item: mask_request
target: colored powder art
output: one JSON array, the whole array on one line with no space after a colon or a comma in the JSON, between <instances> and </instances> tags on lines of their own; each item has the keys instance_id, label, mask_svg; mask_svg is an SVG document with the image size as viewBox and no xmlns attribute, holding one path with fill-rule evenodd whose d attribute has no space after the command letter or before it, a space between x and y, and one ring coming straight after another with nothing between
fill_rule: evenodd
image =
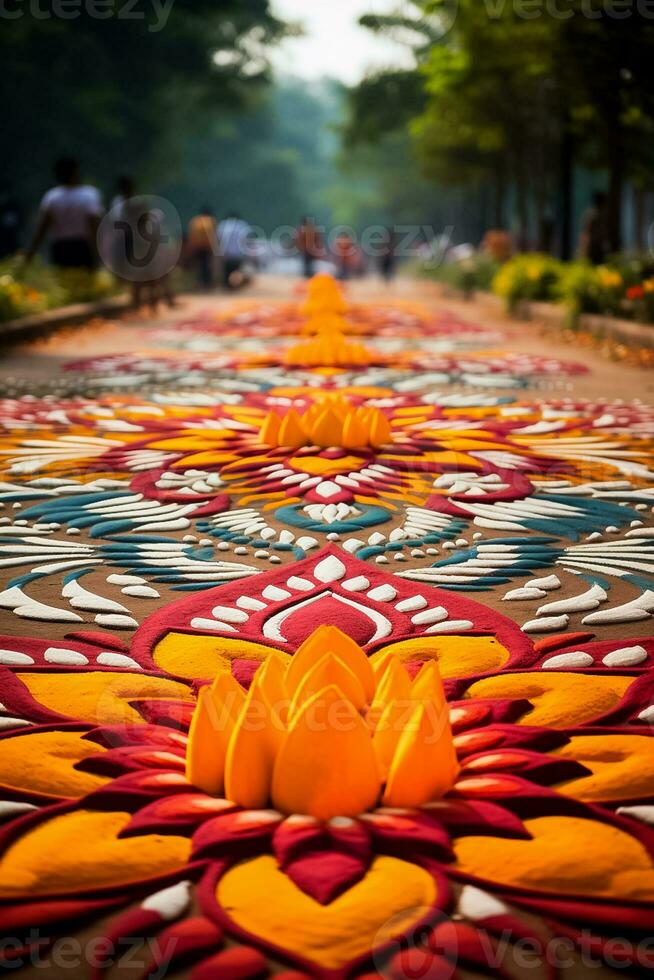
<instances>
[{"instance_id":1,"label":"colored powder art","mask_svg":"<svg viewBox=\"0 0 654 980\"><path fill-rule=\"evenodd\" d=\"M3 935L17 938L6 959L45 954L62 936L101 940L113 954L87 962L74 974L97 980L119 976L128 937L145 937L137 977L351 979L636 976L651 970L654 920L654 638L654 409L640 402L587 402L573 394L583 365L508 351L502 336L413 304L353 303L335 280L320 275L290 302L247 302L149 333L147 349L71 362L56 384L0 401L0 481L0 611L0 920Z\"/></svg>"}]
</instances>

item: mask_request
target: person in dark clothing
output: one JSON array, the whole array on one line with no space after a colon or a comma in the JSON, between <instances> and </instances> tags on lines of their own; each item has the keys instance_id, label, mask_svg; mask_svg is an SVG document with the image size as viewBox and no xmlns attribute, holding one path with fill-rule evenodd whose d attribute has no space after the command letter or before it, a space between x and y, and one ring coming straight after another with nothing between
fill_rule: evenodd
<instances>
[{"instance_id":1,"label":"person in dark clothing","mask_svg":"<svg viewBox=\"0 0 654 980\"><path fill-rule=\"evenodd\" d=\"M13 198L7 184L1 184L0 189L0 259L15 254L21 246L21 234L23 217L21 208Z\"/></svg>"},{"instance_id":2,"label":"person in dark clothing","mask_svg":"<svg viewBox=\"0 0 654 980\"><path fill-rule=\"evenodd\" d=\"M580 244L580 255L595 265L600 265L604 263L610 251L608 227L608 219L607 196L604 192L598 191L593 195L592 204L584 214Z\"/></svg>"},{"instance_id":3,"label":"person in dark clothing","mask_svg":"<svg viewBox=\"0 0 654 980\"><path fill-rule=\"evenodd\" d=\"M391 228L386 229L384 239L380 246L379 255L379 270L382 277L386 283L391 282L395 274L396 262L396 243L394 230Z\"/></svg>"},{"instance_id":4,"label":"person in dark clothing","mask_svg":"<svg viewBox=\"0 0 654 980\"><path fill-rule=\"evenodd\" d=\"M324 255L323 239L319 229L311 218L304 217L301 222L296 232L296 245L302 261L303 274L306 279L311 278L315 272L316 261Z\"/></svg>"},{"instance_id":5,"label":"person in dark clothing","mask_svg":"<svg viewBox=\"0 0 654 980\"><path fill-rule=\"evenodd\" d=\"M199 211L197 215L190 220L188 229L187 242L187 254L189 263L195 270L197 276L198 284L205 289L211 288L214 284L218 234L218 223L210 207L204 206Z\"/></svg>"}]
</instances>

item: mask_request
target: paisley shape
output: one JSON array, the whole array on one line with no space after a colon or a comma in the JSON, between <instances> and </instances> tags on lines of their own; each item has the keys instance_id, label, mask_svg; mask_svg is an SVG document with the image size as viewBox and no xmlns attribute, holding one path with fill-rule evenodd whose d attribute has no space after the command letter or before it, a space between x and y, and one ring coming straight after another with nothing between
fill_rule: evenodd
<instances>
[{"instance_id":1,"label":"paisley shape","mask_svg":"<svg viewBox=\"0 0 654 980\"><path fill-rule=\"evenodd\" d=\"M150 835L121 839L117 836L129 821L130 815L124 812L96 812L80 810L53 817L37 825L8 847L0 862L0 898L14 898L54 894L71 894L136 883L183 868L190 854L190 842L184 837Z\"/></svg>"},{"instance_id":2,"label":"paisley shape","mask_svg":"<svg viewBox=\"0 0 654 980\"><path fill-rule=\"evenodd\" d=\"M433 878L421 867L390 857L376 857L363 879L327 905L322 905L301 891L277 866L275 859L270 856L262 856L237 865L228 871L217 885L217 900L230 919L254 938L274 948L283 950L328 969L336 970L415 926L436 901L437 889Z\"/></svg>"},{"instance_id":3,"label":"paisley shape","mask_svg":"<svg viewBox=\"0 0 654 980\"><path fill-rule=\"evenodd\" d=\"M83 733L67 731L48 731L44 732L30 732L23 735L2 739L0 743L0 784L13 790L42 794L48 797L74 798L83 796L106 782L106 777L81 771L76 767L84 760L98 755L105 750L96 743L84 739Z\"/></svg>"},{"instance_id":4,"label":"paisley shape","mask_svg":"<svg viewBox=\"0 0 654 980\"><path fill-rule=\"evenodd\" d=\"M573 817L541 817L524 821L533 840L494 839L482 837L465 837L454 844L458 870L500 885L533 889L547 892L644 901L654 900L654 864L645 847L634 837L610 824Z\"/></svg>"}]
</instances>

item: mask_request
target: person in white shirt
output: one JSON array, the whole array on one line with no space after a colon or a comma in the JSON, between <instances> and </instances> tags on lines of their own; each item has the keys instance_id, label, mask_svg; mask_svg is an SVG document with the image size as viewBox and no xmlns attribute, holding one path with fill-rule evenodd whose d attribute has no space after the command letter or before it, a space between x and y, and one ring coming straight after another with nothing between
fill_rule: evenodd
<instances>
[{"instance_id":1,"label":"person in white shirt","mask_svg":"<svg viewBox=\"0 0 654 980\"><path fill-rule=\"evenodd\" d=\"M37 228L26 256L26 262L30 262L47 236L51 241L51 263L61 268L79 268L94 269L97 264L97 230L104 211L100 193L94 186L81 184L78 161L69 158L59 160L55 167L56 186L45 194L40 204Z\"/></svg>"},{"instance_id":2,"label":"person in white shirt","mask_svg":"<svg viewBox=\"0 0 654 980\"><path fill-rule=\"evenodd\" d=\"M238 214L231 214L220 223L218 230L218 236L219 250L223 265L224 285L228 288L237 288L243 284L244 278L242 271L244 260L247 256L249 247L250 226Z\"/></svg>"}]
</instances>

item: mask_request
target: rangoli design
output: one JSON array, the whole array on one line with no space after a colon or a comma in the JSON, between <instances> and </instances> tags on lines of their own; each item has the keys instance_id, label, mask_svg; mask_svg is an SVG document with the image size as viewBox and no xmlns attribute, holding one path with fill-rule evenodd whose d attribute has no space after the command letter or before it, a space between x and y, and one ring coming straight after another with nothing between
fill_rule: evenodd
<instances>
[{"instance_id":1,"label":"rangoli design","mask_svg":"<svg viewBox=\"0 0 654 980\"><path fill-rule=\"evenodd\" d=\"M514 354L412 354L410 344L459 326L414 306L352 305L333 281L319 276L294 304L239 305L229 314L183 324L182 332L220 336L226 346L216 359L182 350L72 364L81 388L0 402L0 566L4 571L0 649L0 919L3 935L20 938L6 955L11 966L83 929L115 952L131 937L150 937L142 977L349 980L521 976L518 954L528 943L541 977L581 977L589 962L614 976L616 935L622 937L622 970L638 976L650 969L654 898L653 638L654 592L654 409L641 403L588 403L570 396L541 399L523 388L525 377L574 376L577 366ZM114 374L151 379L147 391L105 385ZM90 980L108 980L118 960L110 957L87 967ZM227 341L248 335L262 339L260 351L231 350ZM375 348L376 337L407 340L406 351ZM550 956L553 941L569 943L568 966Z\"/></svg>"}]
</instances>

